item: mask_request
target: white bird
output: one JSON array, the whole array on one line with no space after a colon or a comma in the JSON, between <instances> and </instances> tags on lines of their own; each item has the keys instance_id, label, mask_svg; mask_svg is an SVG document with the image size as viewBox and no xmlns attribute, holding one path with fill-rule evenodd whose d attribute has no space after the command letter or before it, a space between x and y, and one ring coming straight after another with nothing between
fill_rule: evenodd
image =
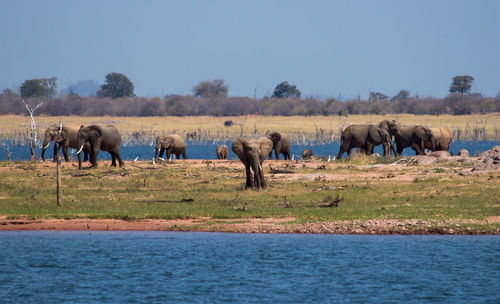
<instances>
[{"instance_id":1,"label":"white bird","mask_svg":"<svg viewBox=\"0 0 500 304\"><path fill-rule=\"evenodd\" d=\"M331 156L329 155L327 162L330 162L331 160Z\"/></svg>"},{"instance_id":2,"label":"white bird","mask_svg":"<svg viewBox=\"0 0 500 304\"><path fill-rule=\"evenodd\" d=\"M135 163L138 159L138 155L133 161Z\"/></svg>"},{"instance_id":3,"label":"white bird","mask_svg":"<svg viewBox=\"0 0 500 304\"><path fill-rule=\"evenodd\" d=\"M170 158L169 160L172 161L173 159L173 153L172 155L171 153Z\"/></svg>"},{"instance_id":4,"label":"white bird","mask_svg":"<svg viewBox=\"0 0 500 304\"><path fill-rule=\"evenodd\" d=\"M291 161L292 160L294 160L294 155L293 153Z\"/></svg>"}]
</instances>

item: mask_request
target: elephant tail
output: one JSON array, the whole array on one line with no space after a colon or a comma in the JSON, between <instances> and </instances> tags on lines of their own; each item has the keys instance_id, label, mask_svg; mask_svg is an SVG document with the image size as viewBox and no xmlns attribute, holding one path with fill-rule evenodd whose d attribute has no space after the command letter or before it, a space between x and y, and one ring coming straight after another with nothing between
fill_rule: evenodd
<instances>
[{"instance_id":1,"label":"elephant tail","mask_svg":"<svg viewBox=\"0 0 500 304\"><path fill-rule=\"evenodd\" d=\"M450 142L451 146L450 155L453 156L453 148L454 142L452 137L450 135Z\"/></svg>"}]
</instances>

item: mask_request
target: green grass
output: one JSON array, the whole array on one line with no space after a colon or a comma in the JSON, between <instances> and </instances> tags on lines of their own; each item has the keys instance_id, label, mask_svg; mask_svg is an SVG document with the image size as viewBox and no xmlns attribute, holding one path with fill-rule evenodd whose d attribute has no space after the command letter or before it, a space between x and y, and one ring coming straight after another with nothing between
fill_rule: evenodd
<instances>
[{"instance_id":1,"label":"green grass","mask_svg":"<svg viewBox=\"0 0 500 304\"><path fill-rule=\"evenodd\" d=\"M10 218L26 217L31 218L99 218L132 220L149 218L158 219L176 219L205 217L216 219L275 218L295 217L297 223L344 220L393 219L417 219L428 220L469 219L482 220L500 213L499 192L500 173L459 176L441 164L423 169L418 166L404 167L396 170L389 168L367 168L368 161L353 160L327 166L326 170L313 170L319 165L310 163L304 168L298 165L294 170L299 174L314 173L340 175L344 179L328 181L301 178L297 180L275 179L266 171L269 187L263 191L244 190L244 173L237 162L214 169L203 166L184 165L180 162L150 169L145 163L142 170L133 166L127 171L102 165L99 169L79 171L70 166L63 169L63 207L56 207L55 168L33 163L1 163L4 169L0 171L0 213ZM338 195L342 200L338 207L320 208ZM386 176L411 175L419 176L413 179L395 181ZM81 173L93 175L77 177ZM285 195L288 206L284 206ZM499 228L497 223L492 229Z\"/></svg>"}]
</instances>

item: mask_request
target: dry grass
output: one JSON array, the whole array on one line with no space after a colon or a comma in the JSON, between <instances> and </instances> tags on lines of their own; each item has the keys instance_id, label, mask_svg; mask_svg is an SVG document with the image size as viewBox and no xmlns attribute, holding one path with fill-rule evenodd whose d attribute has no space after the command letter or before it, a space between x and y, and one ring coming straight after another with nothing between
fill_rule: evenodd
<instances>
[{"instance_id":1,"label":"dry grass","mask_svg":"<svg viewBox=\"0 0 500 304\"><path fill-rule=\"evenodd\" d=\"M459 129L461 139L494 139L498 140L500 124L500 114L470 115L461 116L443 115L439 116L425 115L420 116L407 114L401 115L351 115L347 117L339 116L293 116L289 117L277 116L257 116L215 117L208 116L190 117L112 117L108 116L98 117L90 117L68 116L62 117L63 123L74 127L91 124L113 124L124 134L131 134L135 132L158 135L168 133L184 134L188 132L198 132L199 139L230 139L240 136L258 136L263 134L268 130L274 130L288 133L296 140L329 140L338 139L340 130L351 124L377 123L385 119L394 119L403 124L421 124L429 126L447 128L457 137ZM0 117L0 137L9 137L29 127L29 119L25 116L5 115ZM46 127L59 121L59 117L36 117L37 124L42 133ZM224 121L230 119L236 124L231 127L223 127Z\"/></svg>"}]
</instances>

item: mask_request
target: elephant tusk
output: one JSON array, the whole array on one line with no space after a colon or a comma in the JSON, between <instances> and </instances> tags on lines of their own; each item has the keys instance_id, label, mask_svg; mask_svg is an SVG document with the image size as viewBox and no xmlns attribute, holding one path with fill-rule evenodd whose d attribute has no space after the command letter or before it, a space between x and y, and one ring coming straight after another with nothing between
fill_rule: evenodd
<instances>
[{"instance_id":1,"label":"elephant tusk","mask_svg":"<svg viewBox=\"0 0 500 304\"><path fill-rule=\"evenodd\" d=\"M263 170L262 165L259 165L259 169L261 173Z\"/></svg>"},{"instance_id":2,"label":"elephant tusk","mask_svg":"<svg viewBox=\"0 0 500 304\"><path fill-rule=\"evenodd\" d=\"M254 174L254 172L251 166L250 167L250 172L253 176Z\"/></svg>"},{"instance_id":3,"label":"elephant tusk","mask_svg":"<svg viewBox=\"0 0 500 304\"><path fill-rule=\"evenodd\" d=\"M78 151L77 154L80 154L83 149L83 144Z\"/></svg>"},{"instance_id":4,"label":"elephant tusk","mask_svg":"<svg viewBox=\"0 0 500 304\"><path fill-rule=\"evenodd\" d=\"M50 143L50 140L47 145L44 147L43 148L43 149L47 149L49 147Z\"/></svg>"}]
</instances>

